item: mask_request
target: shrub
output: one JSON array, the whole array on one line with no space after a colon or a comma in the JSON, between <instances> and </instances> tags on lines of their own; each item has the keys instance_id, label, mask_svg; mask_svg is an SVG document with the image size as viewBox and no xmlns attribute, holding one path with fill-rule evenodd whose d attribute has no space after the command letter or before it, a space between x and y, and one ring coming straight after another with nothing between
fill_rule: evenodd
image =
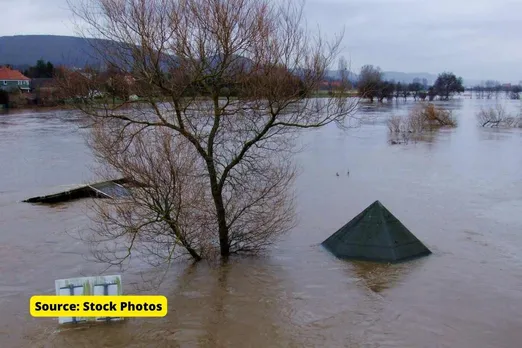
<instances>
[{"instance_id":1,"label":"shrub","mask_svg":"<svg viewBox=\"0 0 522 348\"><path fill-rule=\"evenodd\" d=\"M7 91L0 89L0 105L8 105L9 103L9 95Z\"/></svg>"},{"instance_id":2,"label":"shrub","mask_svg":"<svg viewBox=\"0 0 522 348\"><path fill-rule=\"evenodd\" d=\"M457 127L457 120L455 119L450 111L432 104L428 104L428 105L415 108L410 114L409 117L415 119L425 128Z\"/></svg>"},{"instance_id":3,"label":"shrub","mask_svg":"<svg viewBox=\"0 0 522 348\"><path fill-rule=\"evenodd\" d=\"M491 107L487 109L483 108L478 112L477 116L479 123L482 127L504 127L508 128L517 127L522 127L522 117L520 116L515 117L506 112L502 105L499 104L494 107Z\"/></svg>"},{"instance_id":4,"label":"shrub","mask_svg":"<svg viewBox=\"0 0 522 348\"><path fill-rule=\"evenodd\" d=\"M394 136L391 141L393 143L406 143L413 137L418 136L427 131L438 129L444 127L457 127L457 122L450 111L443 108L437 107L432 104L427 105L417 106L406 117L394 116L390 117L387 123L390 134Z\"/></svg>"}]
</instances>

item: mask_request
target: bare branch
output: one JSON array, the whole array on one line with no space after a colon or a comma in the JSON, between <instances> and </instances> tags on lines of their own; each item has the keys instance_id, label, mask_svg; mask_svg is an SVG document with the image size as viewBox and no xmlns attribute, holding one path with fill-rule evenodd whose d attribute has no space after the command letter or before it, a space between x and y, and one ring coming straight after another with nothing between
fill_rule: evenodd
<instances>
[{"instance_id":1,"label":"bare branch","mask_svg":"<svg viewBox=\"0 0 522 348\"><path fill-rule=\"evenodd\" d=\"M268 246L294 225L293 197L291 190L295 174L291 156L296 148L295 139L303 130L318 128L334 123L343 128L356 111L358 99L345 97L349 83L344 83L328 98L311 98L323 81L326 70L333 64L340 47L342 34L330 40L307 29L303 20L303 3L293 1L249 0L96 0L83 2L74 8L76 14L85 24L83 36L100 39L97 44L102 61L99 68L78 73L64 70L61 76L61 85L77 102L78 109L91 118L93 126L89 142L100 162L105 164L107 170L114 171L143 184L124 202L106 202L96 210L99 245L116 240L126 247L115 258L120 261L129 257L129 249L167 263L185 252L195 259L205 258L218 252L224 257L237 252L256 252Z\"/></svg>"}]
</instances>

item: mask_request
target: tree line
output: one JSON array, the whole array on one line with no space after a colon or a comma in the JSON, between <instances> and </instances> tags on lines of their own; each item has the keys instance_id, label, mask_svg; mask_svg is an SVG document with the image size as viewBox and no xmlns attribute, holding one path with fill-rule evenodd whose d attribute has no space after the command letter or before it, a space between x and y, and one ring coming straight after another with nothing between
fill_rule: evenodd
<instances>
[{"instance_id":1,"label":"tree line","mask_svg":"<svg viewBox=\"0 0 522 348\"><path fill-rule=\"evenodd\" d=\"M34 66L31 66L27 69L22 72L27 77L32 79L41 78L53 78L55 71L55 66L50 62L39 59Z\"/></svg>"},{"instance_id":2,"label":"tree line","mask_svg":"<svg viewBox=\"0 0 522 348\"><path fill-rule=\"evenodd\" d=\"M63 67L56 67L50 62L41 59L24 71L24 75L32 79L55 79L55 81L34 85L33 90L36 96L32 104L51 106L62 104L68 101L80 100L91 97L107 97L114 101L118 99L127 100L141 89L135 85L140 83L132 79L133 71L126 71L120 67L112 66L102 69L87 66L82 69L70 69ZM351 87L357 91L358 96L371 102L398 99L405 99L412 97L416 100L427 100L432 101L438 98L446 101L453 95L465 91L462 78L450 72L441 73L433 85L429 85L427 79L414 79L412 83L396 82L392 80L385 80L384 75L380 68L370 65L366 65L361 68L359 78L351 83ZM520 85L503 85L497 81L489 80L468 89L473 97L481 99L499 98L502 94L511 99L518 99L522 89ZM220 92L221 96L237 97L241 94L248 94L241 84L228 82ZM188 96L193 96L204 90L199 80L185 89L184 94ZM291 89L303 93L305 87L297 74L293 79ZM64 75L68 78L69 85L66 94L63 88L56 94L57 80L63 81ZM161 73L161 79L168 83L175 71L166 71ZM89 80L89 85L82 83L87 75L97 77ZM334 85L340 81L328 82L328 89L332 90ZM157 97L163 97L162 89L158 89ZM291 74L281 69L281 73Z\"/></svg>"},{"instance_id":3,"label":"tree line","mask_svg":"<svg viewBox=\"0 0 522 348\"><path fill-rule=\"evenodd\" d=\"M516 85L506 84L501 84L499 81L488 80L469 89L475 98L480 99L491 99L493 98L498 99L503 93L507 98L516 100L520 99L520 92L522 92L522 87L520 84Z\"/></svg>"},{"instance_id":4,"label":"tree line","mask_svg":"<svg viewBox=\"0 0 522 348\"><path fill-rule=\"evenodd\" d=\"M438 97L443 100L448 100L453 94L464 92L463 79L450 72L445 72L440 74L435 82L432 86L428 86L427 80L415 79L411 84L385 80L383 76L383 72L377 67L370 65L364 65L361 69L358 81L356 82L355 86L358 91L359 96L372 102L376 99L380 102L387 100L399 99L400 98L406 99L411 96L416 100L418 99L423 100L429 99L431 101Z\"/></svg>"}]
</instances>

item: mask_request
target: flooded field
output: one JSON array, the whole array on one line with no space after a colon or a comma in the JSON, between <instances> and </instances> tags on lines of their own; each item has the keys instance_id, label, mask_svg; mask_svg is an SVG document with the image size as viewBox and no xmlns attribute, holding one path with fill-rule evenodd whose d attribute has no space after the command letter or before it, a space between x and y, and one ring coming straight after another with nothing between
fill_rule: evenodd
<instances>
[{"instance_id":1,"label":"flooded field","mask_svg":"<svg viewBox=\"0 0 522 348\"><path fill-rule=\"evenodd\" d=\"M302 171L297 183L299 226L265 256L233 261L221 267L201 263L194 266L182 264L174 266L158 292L169 297L169 316L159 319L130 319L123 323L63 330L53 319L31 317L28 310L29 298L35 294L54 294L54 279L97 274L103 267L87 260L88 248L74 236L87 225L85 200L49 208L19 202L55 186L76 184L91 180L92 159L74 119L64 112L4 114L0 116L0 325L0 347L401 347L482 347L509 348L521 346L522 336L522 131L482 129L477 126L475 114L482 105L494 105L496 101L460 99L442 103L452 109L459 122L457 129L441 131L426 141L404 145L388 145L385 119L392 114L403 114L416 104L412 101L379 106L363 105L358 116L366 121L361 126L344 133L333 126L304 136L305 150L297 157ZM434 252L432 256L409 263L393 266L346 262L335 259L318 244L375 200L379 200ZM136 293L148 269L137 266L123 273L124 293ZM520 102L502 100L512 112L519 112Z\"/></svg>"}]
</instances>

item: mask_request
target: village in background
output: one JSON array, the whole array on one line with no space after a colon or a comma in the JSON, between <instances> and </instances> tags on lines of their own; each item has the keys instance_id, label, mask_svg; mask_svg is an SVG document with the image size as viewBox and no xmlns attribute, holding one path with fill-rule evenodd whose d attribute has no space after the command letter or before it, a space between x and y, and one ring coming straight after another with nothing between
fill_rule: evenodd
<instances>
[{"instance_id":1,"label":"village in background","mask_svg":"<svg viewBox=\"0 0 522 348\"><path fill-rule=\"evenodd\" d=\"M0 66L0 108L64 107L88 99L100 99L118 101L139 101L140 97L136 94L138 81L133 78L132 73L109 68L101 69L90 67L80 68L56 66L50 61L39 60L22 72L8 64ZM441 73L433 84L425 78L414 78L412 82L387 80L385 74L377 67L365 65L358 75L352 73L344 74L339 70L326 71L324 79L318 87L315 97L329 96L346 83L349 96L358 96L373 101L386 101L412 98L416 100L425 100L446 99L450 95L463 93L463 97L482 99L519 99L522 88L522 83L514 84L488 80L473 86L463 84L462 78L458 78L452 73ZM68 87L60 86L59 80L67 77ZM445 86L451 86L449 91L445 91ZM95 74L95 88L92 82Z\"/></svg>"}]
</instances>

